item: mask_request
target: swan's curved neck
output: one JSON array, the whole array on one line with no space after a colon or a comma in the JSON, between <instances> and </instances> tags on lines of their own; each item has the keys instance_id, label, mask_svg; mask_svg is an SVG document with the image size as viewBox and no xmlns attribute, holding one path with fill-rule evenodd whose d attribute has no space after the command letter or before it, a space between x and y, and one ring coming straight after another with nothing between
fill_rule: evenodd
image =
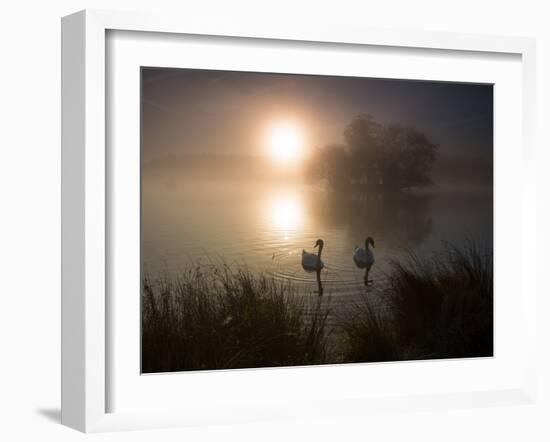
<instances>
[{"instance_id":1,"label":"swan's curved neck","mask_svg":"<svg viewBox=\"0 0 550 442\"><path fill-rule=\"evenodd\" d=\"M366 240L365 245L365 250L369 250L369 245L370 245L368 240L367 242Z\"/></svg>"},{"instance_id":2,"label":"swan's curved neck","mask_svg":"<svg viewBox=\"0 0 550 442\"><path fill-rule=\"evenodd\" d=\"M321 256L322 251L323 247L322 243L320 246L319 244L318 257L319 259Z\"/></svg>"}]
</instances>

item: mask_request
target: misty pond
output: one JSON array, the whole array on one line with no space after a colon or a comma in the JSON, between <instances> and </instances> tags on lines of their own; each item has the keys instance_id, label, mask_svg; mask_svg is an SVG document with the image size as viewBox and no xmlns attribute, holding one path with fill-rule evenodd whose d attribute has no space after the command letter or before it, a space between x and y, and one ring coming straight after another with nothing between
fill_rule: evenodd
<instances>
[{"instance_id":1,"label":"misty pond","mask_svg":"<svg viewBox=\"0 0 550 442\"><path fill-rule=\"evenodd\" d=\"M144 274L175 276L189 265L222 263L264 272L278 279L292 280L307 292L316 293L316 275L304 272L301 265L302 250L313 252L316 239L324 239L322 280L325 294L335 295L363 290L363 270L355 266L352 257L356 246L363 246L366 236L374 237L376 262L370 275L374 282L383 279L391 260L401 260L409 253L428 258L443 247L445 240L461 246L467 239L492 248L492 193L484 191L462 190L435 190L419 193L405 193L393 198L345 196L328 191L294 178L283 180L240 179L202 180L198 179L158 180L150 179L142 188L142 270Z\"/></svg>"}]
</instances>

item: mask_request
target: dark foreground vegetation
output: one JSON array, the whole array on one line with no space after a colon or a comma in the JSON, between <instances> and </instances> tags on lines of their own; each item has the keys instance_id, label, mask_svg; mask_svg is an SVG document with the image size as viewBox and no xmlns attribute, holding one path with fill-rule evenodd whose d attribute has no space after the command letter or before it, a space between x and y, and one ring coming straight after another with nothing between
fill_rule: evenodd
<instances>
[{"instance_id":1,"label":"dark foreground vegetation","mask_svg":"<svg viewBox=\"0 0 550 442\"><path fill-rule=\"evenodd\" d=\"M432 260L422 260L411 254L404 263L393 262L384 293L387 304L384 314L374 309L365 296L341 322L344 335L346 362L363 362L445 358L484 357L493 355L493 268L492 255L478 250L474 244L464 250L448 245L444 253L434 256Z\"/></svg>"},{"instance_id":2,"label":"dark foreground vegetation","mask_svg":"<svg viewBox=\"0 0 550 442\"><path fill-rule=\"evenodd\" d=\"M332 310L326 298L313 299L300 295L291 283L277 281L264 275L256 276L243 269L233 270L226 266L197 267L184 272L177 280L143 281L142 300L142 369L144 373L175 371L307 365L330 363L388 361L443 358L493 356L493 270L492 255L483 253L473 245L464 250L449 245L444 252L430 260L422 260L412 255L404 262L393 264L383 288L383 305L373 305L368 294L360 296L344 313ZM335 319L334 324L328 325L329 315Z\"/></svg>"},{"instance_id":3,"label":"dark foreground vegetation","mask_svg":"<svg viewBox=\"0 0 550 442\"><path fill-rule=\"evenodd\" d=\"M265 276L253 276L249 271L241 269L235 271L226 266L209 266L190 269L182 274L176 281L164 280L153 283L146 278L143 283L142 300L142 373L173 371L240 368L320 364L327 360L326 350L328 333L325 327L328 311L322 312L318 301L300 297L288 283L282 283Z\"/></svg>"}]
</instances>

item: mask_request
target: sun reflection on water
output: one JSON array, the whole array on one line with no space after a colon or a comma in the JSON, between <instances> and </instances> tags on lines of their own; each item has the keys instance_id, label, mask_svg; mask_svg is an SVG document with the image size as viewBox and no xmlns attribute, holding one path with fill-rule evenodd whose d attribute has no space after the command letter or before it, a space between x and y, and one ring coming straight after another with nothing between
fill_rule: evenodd
<instances>
[{"instance_id":1,"label":"sun reflection on water","mask_svg":"<svg viewBox=\"0 0 550 442\"><path fill-rule=\"evenodd\" d=\"M266 214L267 218L272 229L284 233L284 239L288 239L289 234L298 230L304 224L304 211L303 202L297 193L286 192L284 193L277 193L268 199Z\"/></svg>"}]
</instances>

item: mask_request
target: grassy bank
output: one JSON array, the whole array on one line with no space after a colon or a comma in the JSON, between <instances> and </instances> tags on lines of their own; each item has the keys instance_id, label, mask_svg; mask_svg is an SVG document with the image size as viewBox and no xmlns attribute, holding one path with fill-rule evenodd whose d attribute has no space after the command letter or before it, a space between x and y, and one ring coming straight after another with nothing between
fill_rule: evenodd
<instances>
[{"instance_id":1,"label":"grassy bank","mask_svg":"<svg viewBox=\"0 0 550 442\"><path fill-rule=\"evenodd\" d=\"M177 278L154 281L144 278L142 292L142 371L146 373L157 372L304 365L349 362L370 362L441 358L491 356L493 352L493 270L492 255L482 252L472 245L464 250L448 245L444 252L425 261L411 254L405 261L392 263L385 285L376 289L384 291L375 310L370 294L357 295L357 301L342 316L319 298L302 296L290 282L282 282L261 274L257 275L243 269L234 270L224 265L190 268ZM330 313L337 319L329 329L327 318Z\"/></svg>"},{"instance_id":2,"label":"grassy bank","mask_svg":"<svg viewBox=\"0 0 550 442\"><path fill-rule=\"evenodd\" d=\"M352 314L342 320L346 360L350 362L357 362L493 356L493 267L492 254L480 250L472 244L463 250L447 244L445 251L428 260L423 260L412 254L402 262L393 262L387 280L384 295L390 315L382 319L370 306L367 299L357 305Z\"/></svg>"},{"instance_id":3,"label":"grassy bank","mask_svg":"<svg viewBox=\"0 0 550 442\"><path fill-rule=\"evenodd\" d=\"M143 281L142 300L142 371L147 373L171 371L305 365L324 363L327 359L327 331L325 327L327 312L322 312L316 300L308 300L298 295L290 284L277 281L263 275L255 276L243 269L233 270L226 266L209 266L190 269L179 276L177 280Z\"/></svg>"}]
</instances>

